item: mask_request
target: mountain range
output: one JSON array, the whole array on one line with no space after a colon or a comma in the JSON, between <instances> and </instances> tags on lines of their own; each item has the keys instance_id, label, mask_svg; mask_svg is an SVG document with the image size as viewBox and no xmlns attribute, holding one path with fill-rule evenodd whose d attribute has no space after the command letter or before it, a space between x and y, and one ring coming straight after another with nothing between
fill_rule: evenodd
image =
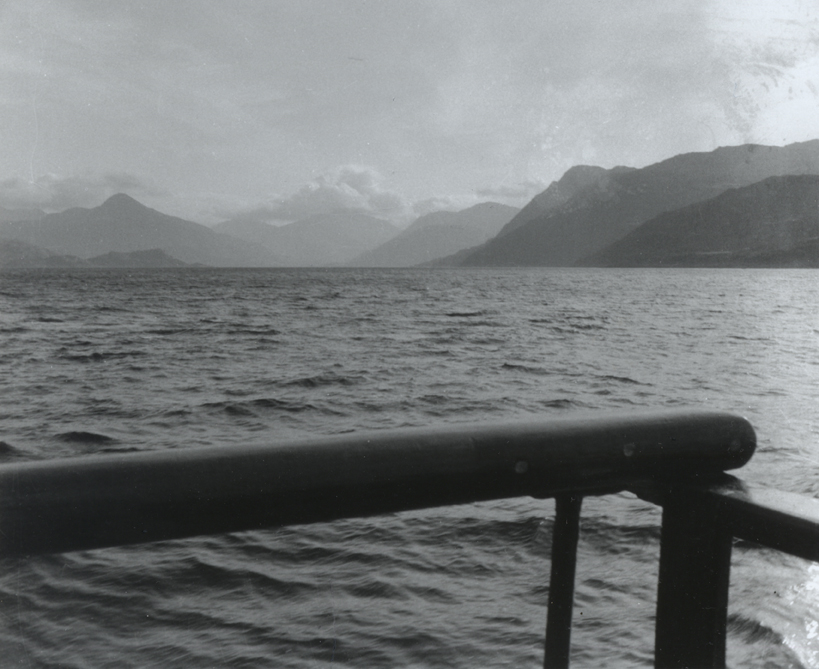
<instances>
[{"instance_id":1,"label":"mountain range","mask_svg":"<svg viewBox=\"0 0 819 669\"><path fill-rule=\"evenodd\" d=\"M195 265L230 267L306 266L335 266L370 263L355 261L398 236L397 244L381 252L386 261L378 263L391 266L410 265L473 245L493 236L518 210L495 203L478 205L464 212L438 212L422 217L400 235L396 226L358 210L342 210L306 218L278 227L250 218L238 218L218 224L213 229L148 208L126 194L116 194L96 208L73 208L53 215L37 210L0 210L0 267L79 267L83 266L164 267Z\"/></svg>"},{"instance_id":2,"label":"mountain range","mask_svg":"<svg viewBox=\"0 0 819 669\"><path fill-rule=\"evenodd\" d=\"M535 198L492 239L476 249L451 259L450 264L472 266L570 266L603 250L657 215L712 198L729 189L747 186L773 176L819 174L819 139L782 147L747 145L720 148L708 153L688 153L639 169L620 167L609 169L586 166L575 167Z\"/></svg>"},{"instance_id":3,"label":"mountain range","mask_svg":"<svg viewBox=\"0 0 819 669\"><path fill-rule=\"evenodd\" d=\"M6 269L19 268L75 268L82 267L91 268L95 267L124 268L147 267L155 268L186 267L192 266L170 256L160 249L155 249L126 253L112 252L84 260L75 256L57 254L37 246L16 240L0 239L0 268Z\"/></svg>"},{"instance_id":4,"label":"mountain range","mask_svg":"<svg viewBox=\"0 0 819 669\"><path fill-rule=\"evenodd\" d=\"M0 221L0 238L25 242L57 255L74 256L84 260L109 253L127 253L157 249L184 263L217 266L274 266L279 264L273 254L242 240L215 232L203 225L163 214L147 207L125 194L118 194L111 197L101 205L93 209L74 208L58 213L46 215L35 221Z\"/></svg>"},{"instance_id":5,"label":"mountain range","mask_svg":"<svg viewBox=\"0 0 819 669\"><path fill-rule=\"evenodd\" d=\"M518 212L516 208L488 201L458 212L444 211L432 212L419 218L399 234L377 247L354 258L349 264L356 266L381 267L405 267L423 264L477 245L495 236Z\"/></svg>"},{"instance_id":6,"label":"mountain range","mask_svg":"<svg viewBox=\"0 0 819 669\"><path fill-rule=\"evenodd\" d=\"M496 203L484 203L459 212L435 212L421 217L403 231L360 210L342 210L310 217L277 227L249 217L225 221L213 229L148 208L127 195L116 194L94 209L76 208L48 215L37 209L19 210L0 209L0 266L139 266L160 267L192 265L231 267L310 266L409 266L413 265L496 266L812 266L818 265L817 182L819 175L819 139L780 147L753 145L722 147L711 152L682 154L643 168L574 166L520 210Z\"/></svg>"}]
</instances>

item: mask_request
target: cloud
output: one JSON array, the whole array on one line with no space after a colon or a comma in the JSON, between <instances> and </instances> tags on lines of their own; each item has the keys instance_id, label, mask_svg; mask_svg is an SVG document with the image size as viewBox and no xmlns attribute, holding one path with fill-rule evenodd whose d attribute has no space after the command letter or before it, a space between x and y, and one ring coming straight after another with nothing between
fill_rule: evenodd
<instances>
[{"instance_id":1,"label":"cloud","mask_svg":"<svg viewBox=\"0 0 819 669\"><path fill-rule=\"evenodd\" d=\"M293 221L312 216L340 210L351 209L362 210L374 216L393 219L405 217L408 209L406 202L398 193L385 189L382 184L383 178L375 169L367 166L348 165L337 168L304 185L293 194L287 197L274 199L273 201L244 212L239 215L243 218L273 221Z\"/></svg>"},{"instance_id":2,"label":"cloud","mask_svg":"<svg viewBox=\"0 0 819 669\"><path fill-rule=\"evenodd\" d=\"M415 215L421 216L438 211L461 211L477 204L489 201L498 202L518 207L522 207L530 201L537 195L545 190L547 186L545 182L537 180L529 180L513 184L503 184L476 188L472 193L466 194L433 197L417 201L412 206L412 210Z\"/></svg>"},{"instance_id":3,"label":"cloud","mask_svg":"<svg viewBox=\"0 0 819 669\"><path fill-rule=\"evenodd\" d=\"M137 198L164 195L163 191L154 187L132 174L122 172L108 174L98 177L79 177L75 176L63 177L52 174L43 175L32 181L16 177L0 181L0 206L9 209L37 208L52 212L65 210L74 207L91 207L96 206L115 193L125 192Z\"/></svg>"},{"instance_id":4,"label":"cloud","mask_svg":"<svg viewBox=\"0 0 819 669\"><path fill-rule=\"evenodd\" d=\"M0 196L16 197L21 203L90 204L100 184L65 183L63 201L55 184L41 182L37 175L129 174L146 175L175 195L151 205L195 220L257 209L267 220L284 221L337 208L360 208L393 221L433 205L437 195L455 198L441 207L469 206L480 196L515 204L517 185L555 180L575 163L642 166L680 153L747 141L782 144L818 136L816 73L819 66L819 8L803 0L634 0L619 3L462 0L389 3L354 0L345 3L228 1L111 3L100 0L0 0L0 179L15 176L21 181L0 187Z\"/></svg>"}]
</instances>

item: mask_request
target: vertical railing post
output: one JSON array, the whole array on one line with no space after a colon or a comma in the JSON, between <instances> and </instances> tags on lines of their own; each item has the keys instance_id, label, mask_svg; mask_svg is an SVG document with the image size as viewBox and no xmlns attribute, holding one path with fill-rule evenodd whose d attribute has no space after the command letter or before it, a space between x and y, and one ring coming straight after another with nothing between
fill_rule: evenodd
<instances>
[{"instance_id":1,"label":"vertical railing post","mask_svg":"<svg viewBox=\"0 0 819 669\"><path fill-rule=\"evenodd\" d=\"M552 542L552 556L545 646L544 669L561 669L569 667L570 643L577 548L579 533L579 522L582 497L577 494L557 496Z\"/></svg>"},{"instance_id":2,"label":"vertical railing post","mask_svg":"<svg viewBox=\"0 0 819 669\"><path fill-rule=\"evenodd\" d=\"M669 494L663 505L655 646L655 667L659 669L701 668L715 669L725 667L725 653L728 597L732 539L731 535L716 516L715 510L699 496L676 491Z\"/></svg>"}]
</instances>

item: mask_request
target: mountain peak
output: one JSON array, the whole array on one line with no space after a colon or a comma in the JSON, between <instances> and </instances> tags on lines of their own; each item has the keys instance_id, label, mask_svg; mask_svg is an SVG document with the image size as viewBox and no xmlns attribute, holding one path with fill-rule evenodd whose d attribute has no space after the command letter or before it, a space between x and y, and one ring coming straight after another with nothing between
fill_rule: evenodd
<instances>
[{"instance_id":1,"label":"mountain peak","mask_svg":"<svg viewBox=\"0 0 819 669\"><path fill-rule=\"evenodd\" d=\"M145 209L145 206L140 203L135 199L124 193L117 193L108 198L100 207L105 209L122 211L123 210Z\"/></svg>"}]
</instances>

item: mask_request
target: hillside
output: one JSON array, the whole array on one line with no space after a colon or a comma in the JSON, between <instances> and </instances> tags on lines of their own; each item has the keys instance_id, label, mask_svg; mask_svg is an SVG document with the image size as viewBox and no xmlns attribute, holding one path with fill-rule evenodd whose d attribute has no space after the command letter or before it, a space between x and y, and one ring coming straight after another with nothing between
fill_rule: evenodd
<instances>
[{"instance_id":1,"label":"hillside","mask_svg":"<svg viewBox=\"0 0 819 669\"><path fill-rule=\"evenodd\" d=\"M496 237L474 251L458 264L467 265L526 265L569 266L619 240L643 223L662 213L712 198L728 189L746 186L772 176L819 174L819 139L782 147L748 145L720 148L712 152L683 154L641 169L617 168L608 169L584 167L573 168L525 207Z\"/></svg>"},{"instance_id":2,"label":"hillside","mask_svg":"<svg viewBox=\"0 0 819 669\"><path fill-rule=\"evenodd\" d=\"M439 211L421 217L399 234L378 247L355 258L350 264L357 266L382 267L406 267L430 262L437 259L480 244L494 236L518 213L519 209L492 202L479 204L458 212Z\"/></svg>"},{"instance_id":3,"label":"hillside","mask_svg":"<svg viewBox=\"0 0 819 669\"><path fill-rule=\"evenodd\" d=\"M122 253L123 252L111 252L84 260L74 256L56 254L48 250L17 240L0 239L0 269L45 268L151 268L188 267L189 265L170 256L160 249Z\"/></svg>"},{"instance_id":4,"label":"hillside","mask_svg":"<svg viewBox=\"0 0 819 669\"><path fill-rule=\"evenodd\" d=\"M226 235L219 234L203 225L164 214L144 206L127 195L116 194L99 206L91 209L75 208L59 213L47 215L36 221L12 221L0 222L0 237L25 242L60 255L76 256L85 259L112 252L121 253L159 249L172 257L187 263L195 263L216 266L273 266L278 264L274 255L265 249Z\"/></svg>"},{"instance_id":5,"label":"hillside","mask_svg":"<svg viewBox=\"0 0 819 669\"><path fill-rule=\"evenodd\" d=\"M578 264L588 266L621 267L693 267L816 266L819 256L816 252L819 238L819 176L802 175L770 178L746 187L731 189L712 199L662 214L645 223L622 239L600 252L582 260Z\"/></svg>"},{"instance_id":6,"label":"hillside","mask_svg":"<svg viewBox=\"0 0 819 669\"><path fill-rule=\"evenodd\" d=\"M39 268L62 268L86 266L86 262L76 257L61 255L22 241L10 239L0 239L0 269Z\"/></svg>"}]
</instances>

